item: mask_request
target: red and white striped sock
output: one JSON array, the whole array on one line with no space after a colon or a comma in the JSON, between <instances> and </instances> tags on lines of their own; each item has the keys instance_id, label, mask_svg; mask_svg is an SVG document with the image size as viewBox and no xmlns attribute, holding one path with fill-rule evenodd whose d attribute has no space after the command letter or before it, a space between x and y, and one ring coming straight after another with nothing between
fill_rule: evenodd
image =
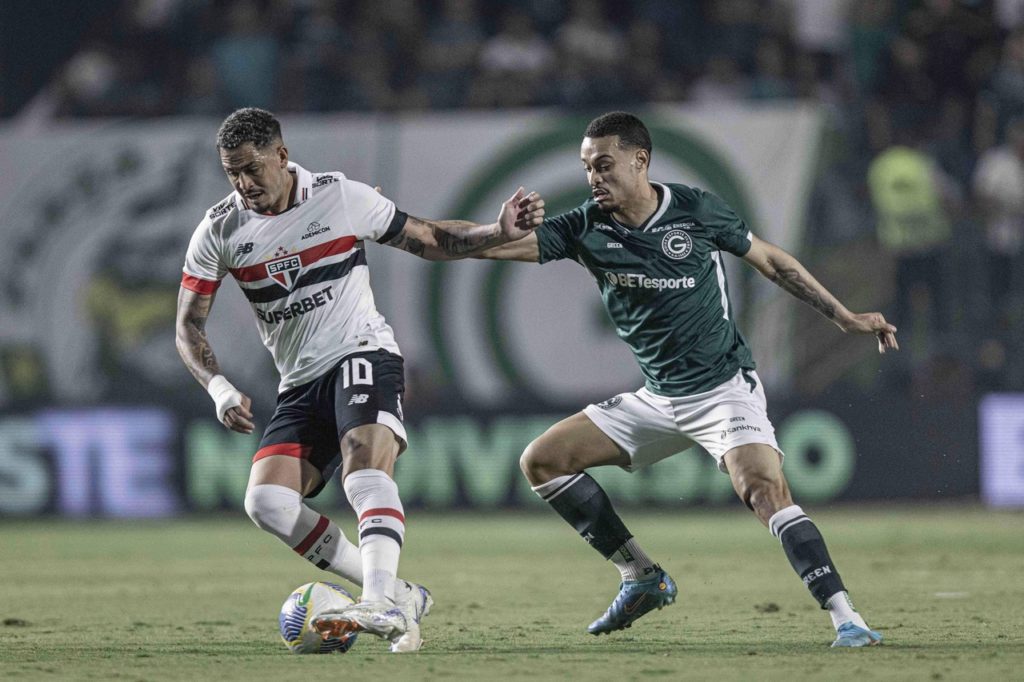
<instances>
[{"instance_id":1,"label":"red and white striped sock","mask_svg":"<svg viewBox=\"0 0 1024 682\"><path fill-rule=\"evenodd\" d=\"M343 484L348 500L358 517L359 548L362 558L363 589L362 600L369 602L395 601L395 584L400 554L405 532L405 518L396 482L382 470L366 469L353 472L346 477Z\"/></svg>"},{"instance_id":2,"label":"red and white striped sock","mask_svg":"<svg viewBox=\"0 0 1024 682\"><path fill-rule=\"evenodd\" d=\"M315 511L303 503L300 493L287 487L273 484L263 484L250 487L245 495L245 509L256 525L279 538L300 555L321 569L334 573L358 585L362 584L362 562L359 549L349 541L337 525L327 517Z\"/></svg>"}]
</instances>

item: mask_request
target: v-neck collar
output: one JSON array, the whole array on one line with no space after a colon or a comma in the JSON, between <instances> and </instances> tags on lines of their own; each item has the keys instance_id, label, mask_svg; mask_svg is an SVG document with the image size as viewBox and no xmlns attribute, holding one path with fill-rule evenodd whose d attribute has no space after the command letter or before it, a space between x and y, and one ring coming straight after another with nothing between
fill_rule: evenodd
<instances>
[{"instance_id":1,"label":"v-neck collar","mask_svg":"<svg viewBox=\"0 0 1024 682\"><path fill-rule=\"evenodd\" d=\"M670 203L671 199L670 193L667 187L660 183L654 182L649 183L656 188L656 192L660 192L660 199L658 207L642 224L636 227L631 227L623 224L614 218L614 216L609 216L617 226L630 231L647 231L649 227L653 225L659 221L666 211Z\"/></svg>"}]
</instances>

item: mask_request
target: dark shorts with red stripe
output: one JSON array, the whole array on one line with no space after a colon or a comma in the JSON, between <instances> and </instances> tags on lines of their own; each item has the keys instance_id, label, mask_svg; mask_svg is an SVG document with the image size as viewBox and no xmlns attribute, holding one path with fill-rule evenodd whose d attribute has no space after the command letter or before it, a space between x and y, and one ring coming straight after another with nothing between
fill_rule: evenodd
<instances>
[{"instance_id":1,"label":"dark shorts with red stripe","mask_svg":"<svg viewBox=\"0 0 1024 682\"><path fill-rule=\"evenodd\" d=\"M400 443L400 452L405 449L407 439L403 421L401 404L404 392L404 367L402 357L384 350L349 354L331 370L310 382L287 390L278 396L276 409L262 437L254 462L272 455L283 455L306 459L321 472L322 482L308 497L314 497L320 492L341 464L340 440L348 430L367 424L384 424L394 432Z\"/></svg>"}]
</instances>

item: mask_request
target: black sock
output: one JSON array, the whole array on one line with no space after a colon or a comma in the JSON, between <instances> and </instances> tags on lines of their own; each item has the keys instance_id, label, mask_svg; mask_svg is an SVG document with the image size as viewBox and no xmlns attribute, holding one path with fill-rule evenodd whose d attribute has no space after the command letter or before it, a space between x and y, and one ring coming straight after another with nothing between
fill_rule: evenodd
<instances>
[{"instance_id":1,"label":"black sock","mask_svg":"<svg viewBox=\"0 0 1024 682\"><path fill-rule=\"evenodd\" d=\"M568 480L556 479L560 485L549 490L547 484L535 488L539 495L552 506L558 514L577 530L584 539L607 559L609 558L633 536L625 526L613 508L607 495L595 480L586 473L581 473L566 478Z\"/></svg>"},{"instance_id":2,"label":"black sock","mask_svg":"<svg viewBox=\"0 0 1024 682\"><path fill-rule=\"evenodd\" d=\"M830 557L822 535L814 524L796 506L797 513L777 524L772 524L772 532L779 537L785 552L791 564L823 609L827 607L827 603L830 597L846 589Z\"/></svg>"}]
</instances>

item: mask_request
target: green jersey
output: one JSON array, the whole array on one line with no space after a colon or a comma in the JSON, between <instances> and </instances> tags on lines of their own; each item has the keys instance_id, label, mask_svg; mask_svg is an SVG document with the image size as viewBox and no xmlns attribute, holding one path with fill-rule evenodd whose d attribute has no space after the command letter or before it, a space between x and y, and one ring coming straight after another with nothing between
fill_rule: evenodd
<instances>
[{"instance_id":1,"label":"green jersey","mask_svg":"<svg viewBox=\"0 0 1024 682\"><path fill-rule=\"evenodd\" d=\"M574 210L545 220L537 232L540 263L567 258L576 260L595 277L606 308L620 336L631 348L645 377L647 390L666 397L686 396L709 391L732 377L741 368L753 369L755 365L750 351L734 322L721 250L743 257L751 247L752 234L743 221L716 195L683 185L652 183L660 198L657 210L644 224L634 228L620 224L590 200Z\"/></svg>"}]
</instances>

